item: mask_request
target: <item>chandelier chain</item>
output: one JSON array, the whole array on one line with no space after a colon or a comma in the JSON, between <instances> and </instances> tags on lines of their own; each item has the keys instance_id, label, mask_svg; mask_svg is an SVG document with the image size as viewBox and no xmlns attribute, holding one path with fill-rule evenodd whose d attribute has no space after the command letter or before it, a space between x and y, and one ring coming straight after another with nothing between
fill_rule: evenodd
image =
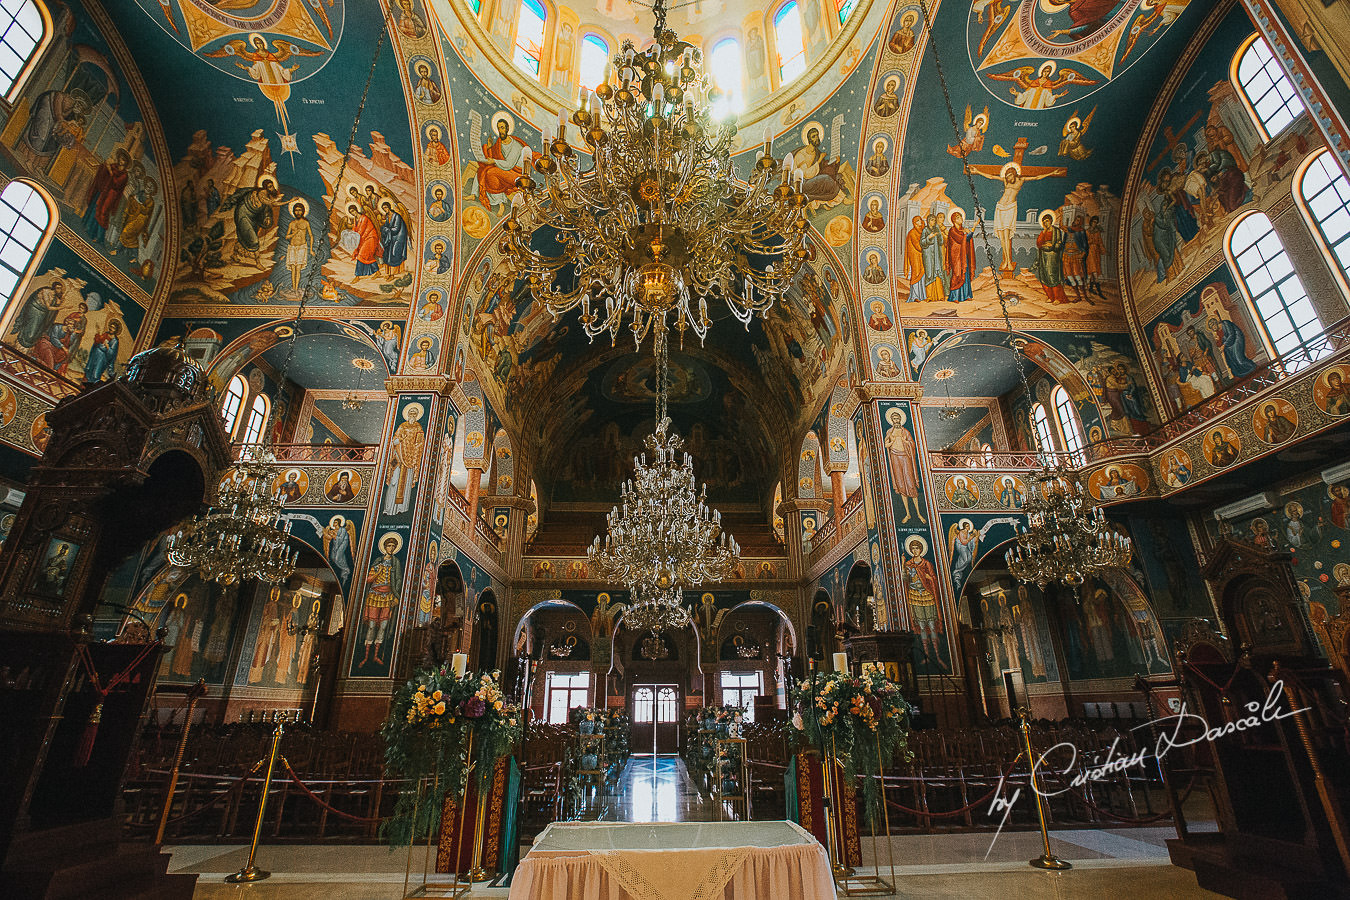
<instances>
[{"instance_id":1,"label":"chandelier chain","mask_svg":"<svg viewBox=\"0 0 1350 900\"><path fill-rule=\"evenodd\" d=\"M967 163L969 153L958 125L949 87L935 37L936 22L932 19L928 6L928 0L919 0L920 9L928 32L927 44L933 56L935 68L939 81L949 122L956 138L955 146L960 149L963 173L972 198L973 208L991 273L993 282L1017 372L1025 395L1030 398L1030 389L1021 354L1016 345L1016 336L1010 317L1007 298L1000 276L1000 266L994 263L992 244L988 232L985 209L979 197L973 176Z\"/></svg>"},{"instance_id":2,"label":"chandelier chain","mask_svg":"<svg viewBox=\"0 0 1350 900\"><path fill-rule=\"evenodd\" d=\"M349 134L348 140L333 185L331 195L326 201L324 223L330 222L340 193L341 184L348 166L352 150L355 145L359 128L369 96L370 89L387 36L388 28L381 28L375 50ZM299 334L301 321L309 301L313 279L301 293L298 306L292 321L292 334L280 374L280 389L284 389L286 377L291 367ZM316 267L313 271L317 274L320 270Z\"/></svg>"},{"instance_id":3,"label":"chandelier chain","mask_svg":"<svg viewBox=\"0 0 1350 900\"><path fill-rule=\"evenodd\" d=\"M1078 473L1063 465L1052 465L1047 448L1043 448L1041 469L1029 476L1021 507L1027 521L1018 529L1016 544L1004 554L1010 573L1021 582L1034 582L1042 588L1055 581L1072 586L1077 597L1078 589L1089 577L1097 576L1110 569L1128 566L1132 556L1131 540L1109 524L1100 506L1092 506ZM1024 356L1011 321L1007 298L1000 276L1000 265L1008 260L995 261L984 210L968 163L968 152L959 126L935 35L936 23L930 12L928 0L918 0L951 128L961 151L960 159L1008 338L1008 344L1027 404L1034 403L1024 361Z\"/></svg>"},{"instance_id":4,"label":"chandelier chain","mask_svg":"<svg viewBox=\"0 0 1350 900\"><path fill-rule=\"evenodd\" d=\"M248 581L277 582L290 578L298 565L299 551L290 550L291 519L278 528L285 507L276 456L271 448L273 430L265 427L258 443L241 446L235 464L225 473L216 489L215 502L201 515L174 531L167 539L167 559L175 566L195 569L201 578L227 585ZM325 204L325 222L331 221L332 211L339 194L388 30L381 29L369 70L330 197ZM287 350L278 378L277 392L285 391L301 328L318 268L301 294L291 325Z\"/></svg>"}]
</instances>

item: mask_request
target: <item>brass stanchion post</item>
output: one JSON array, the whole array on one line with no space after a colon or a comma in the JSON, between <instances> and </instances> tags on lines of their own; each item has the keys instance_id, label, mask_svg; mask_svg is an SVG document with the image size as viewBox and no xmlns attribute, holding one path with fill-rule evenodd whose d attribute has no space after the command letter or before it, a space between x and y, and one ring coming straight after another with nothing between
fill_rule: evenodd
<instances>
[{"instance_id":1,"label":"brass stanchion post","mask_svg":"<svg viewBox=\"0 0 1350 900\"><path fill-rule=\"evenodd\" d=\"M837 762L834 751L834 741L831 737L830 750L822 755L823 794L827 832L827 838L831 844L832 874L836 880L848 878L855 874L855 870L847 864L847 845L841 811L843 792L836 778Z\"/></svg>"},{"instance_id":2,"label":"brass stanchion post","mask_svg":"<svg viewBox=\"0 0 1350 900\"><path fill-rule=\"evenodd\" d=\"M271 873L257 868L255 864L256 854L264 821L265 808L276 761L279 743L283 733L284 723L278 722L273 734L266 771L247 863L240 871L226 876L225 882L234 884L256 882L270 877Z\"/></svg>"},{"instance_id":3,"label":"brass stanchion post","mask_svg":"<svg viewBox=\"0 0 1350 900\"><path fill-rule=\"evenodd\" d=\"M1053 855L1050 845L1042 796L1036 772L1036 758L1032 747L1029 726L1029 710L1025 707L1019 707L1018 712L1026 757L1029 769L1029 779L1036 808L1043 845L1043 853L1041 857L1029 861L1029 865L1038 868L1050 870L1066 870L1072 868L1070 863Z\"/></svg>"},{"instance_id":4,"label":"brass stanchion post","mask_svg":"<svg viewBox=\"0 0 1350 900\"><path fill-rule=\"evenodd\" d=\"M492 772L486 776L487 780L487 790L483 790L481 786L483 780L481 774L478 780L480 785L477 790L478 795L472 865L467 877L471 883L481 882L490 880L491 875L482 868L482 860L487 802L495 776L495 763Z\"/></svg>"},{"instance_id":5,"label":"brass stanchion post","mask_svg":"<svg viewBox=\"0 0 1350 900\"><path fill-rule=\"evenodd\" d=\"M154 842L157 846L162 844L170 814L175 791L179 778L182 760L185 753L191 727L193 714L198 701L206 695L206 684L203 678L190 688L187 694L188 701L183 730L175 755L168 783L166 796Z\"/></svg>"}]
</instances>

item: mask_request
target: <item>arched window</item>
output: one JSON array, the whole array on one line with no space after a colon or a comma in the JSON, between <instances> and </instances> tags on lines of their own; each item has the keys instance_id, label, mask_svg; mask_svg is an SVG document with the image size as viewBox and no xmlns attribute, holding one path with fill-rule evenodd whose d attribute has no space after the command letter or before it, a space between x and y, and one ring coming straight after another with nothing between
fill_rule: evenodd
<instances>
[{"instance_id":1,"label":"arched window","mask_svg":"<svg viewBox=\"0 0 1350 900\"><path fill-rule=\"evenodd\" d=\"M41 45L50 33L50 20L38 4L30 0L4 0L0 5L0 25L3 29L3 34L0 38L0 94L11 100L25 71L36 57Z\"/></svg>"},{"instance_id":2,"label":"arched window","mask_svg":"<svg viewBox=\"0 0 1350 900\"><path fill-rule=\"evenodd\" d=\"M517 21L514 55L513 60L515 64L532 75L537 77L540 73L547 13L540 0L521 0Z\"/></svg>"},{"instance_id":3,"label":"arched window","mask_svg":"<svg viewBox=\"0 0 1350 900\"><path fill-rule=\"evenodd\" d=\"M852 12L857 0L835 0L835 3L839 21L842 25Z\"/></svg>"},{"instance_id":4,"label":"arched window","mask_svg":"<svg viewBox=\"0 0 1350 900\"><path fill-rule=\"evenodd\" d=\"M714 45L709 57L709 66L713 83L724 95L713 107L713 114L719 118L730 113L739 112L742 107L742 91L743 63L741 49L738 41L734 38L725 38Z\"/></svg>"},{"instance_id":5,"label":"arched window","mask_svg":"<svg viewBox=\"0 0 1350 900\"><path fill-rule=\"evenodd\" d=\"M846 451L848 458L848 466L843 477L844 492L846 497L861 486L861 466L855 433L853 427L846 427L845 432Z\"/></svg>"},{"instance_id":6,"label":"arched window","mask_svg":"<svg viewBox=\"0 0 1350 900\"><path fill-rule=\"evenodd\" d=\"M17 180L9 183L0 194L0 299L5 306L13 300L25 276L37 261L38 251L49 231L55 229L51 208L43 195L26 181Z\"/></svg>"},{"instance_id":7,"label":"arched window","mask_svg":"<svg viewBox=\"0 0 1350 900\"><path fill-rule=\"evenodd\" d=\"M1321 334L1324 328L1279 237L1267 216L1258 212L1245 216L1236 223L1229 234L1229 251L1237 272L1278 355L1284 357L1306 345ZM1308 361L1297 362L1292 358L1285 363L1296 369Z\"/></svg>"},{"instance_id":8,"label":"arched window","mask_svg":"<svg viewBox=\"0 0 1350 900\"><path fill-rule=\"evenodd\" d=\"M1278 134L1306 109L1292 82L1280 67L1266 41L1258 35L1239 51L1232 72L1233 78L1240 92L1245 98L1254 117L1268 139Z\"/></svg>"},{"instance_id":9,"label":"arched window","mask_svg":"<svg viewBox=\"0 0 1350 900\"><path fill-rule=\"evenodd\" d=\"M464 495L467 491L469 477L464 455L467 431L467 415L461 414L457 422L454 440L454 447L450 463L450 483Z\"/></svg>"},{"instance_id":10,"label":"arched window","mask_svg":"<svg viewBox=\"0 0 1350 900\"><path fill-rule=\"evenodd\" d=\"M589 33L582 38L579 60L579 84L581 88L594 89L604 80L606 67L609 62L610 53L609 44L597 34Z\"/></svg>"},{"instance_id":11,"label":"arched window","mask_svg":"<svg viewBox=\"0 0 1350 900\"><path fill-rule=\"evenodd\" d=\"M781 7L775 15L773 20L778 57L780 82L785 84L804 72L806 68L806 51L803 24L800 10L796 2L788 2Z\"/></svg>"},{"instance_id":12,"label":"arched window","mask_svg":"<svg viewBox=\"0 0 1350 900\"><path fill-rule=\"evenodd\" d=\"M1038 446L1038 450L1045 461L1050 462L1053 454L1057 449L1047 413L1043 404L1037 402L1032 408L1031 416Z\"/></svg>"},{"instance_id":13,"label":"arched window","mask_svg":"<svg viewBox=\"0 0 1350 900\"><path fill-rule=\"evenodd\" d=\"M1086 461L1084 454L1085 442L1077 411L1071 398L1062 386L1057 386L1052 393L1052 401L1055 408L1056 416L1065 449L1072 455L1078 465L1083 465Z\"/></svg>"},{"instance_id":14,"label":"arched window","mask_svg":"<svg viewBox=\"0 0 1350 900\"><path fill-rule=\"evenodd\" d=\"M233 436L239 421L240 412L243 406L248 390L245 380L241 375L236 375L230 382L225 393L221 412L226 435Z\"/></svg>"},{"instance_id":15,"label":"arched window","mask_svg":"<svg viewBox=\"0 0 1350 900\"><path fill-rule=\"evenodd\" d=\"M244 443L249 444L259 443L262 437L269 411L270 403L266 395L259 392L254 399L251 405L247 422L240 440Z\"/></svg>"},{"instance_id":16,"label":"arched window","mask_svg":"<svg viewBox=\"0 0 1350 900\"><path fill-rule=\"evenodd\" d=\"M1343 273L1350 275L1350 183L1328 150L1323 150L1310 160L1299 182L1297 193L1301 200L1305 216L1320 234L1335 257Z\"/></svg>"}]
</instances>

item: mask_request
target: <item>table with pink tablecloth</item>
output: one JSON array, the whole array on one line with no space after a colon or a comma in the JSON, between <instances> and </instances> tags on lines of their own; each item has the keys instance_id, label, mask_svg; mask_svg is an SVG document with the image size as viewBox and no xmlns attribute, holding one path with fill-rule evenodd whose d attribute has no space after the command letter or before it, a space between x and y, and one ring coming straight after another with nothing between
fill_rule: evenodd
<instances>
[{"instance_id":1,"label":"table with pink tablecloth","mask_svg":"<svg viewBox=\"0 0 1350 900\"><path fill-rule=\"evenodd\" d=\"M551 823L539 836L516 870L511 883L510 900L789 900L827 900L836 896L825 849L810 833L789 821L708 823Z\"/></svg>"}]
</instances>

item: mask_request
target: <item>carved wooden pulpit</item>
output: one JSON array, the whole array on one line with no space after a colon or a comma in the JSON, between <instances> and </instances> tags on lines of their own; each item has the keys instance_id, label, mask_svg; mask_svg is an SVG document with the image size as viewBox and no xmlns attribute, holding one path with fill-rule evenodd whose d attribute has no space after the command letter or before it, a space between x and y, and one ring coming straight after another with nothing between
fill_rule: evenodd
<instances>
[{"instance_id":1,"label":"carved wooden pulpit","mask_svg":"<svg viewBox=\"0 0 1350 900\"><path fill-rule=\"evenodd\" d=\"M1226 538L1210 554L1201 572L1214 595L1228 639L1191 630L1176 641L1177 667L1188 714L1204 718L1186 721L1184 739L1195 738L1196 777L1208 777L1220 832L1201 834L1179 830L1179 839L1167 842L1174 863L1194 870L1200 886L1231 897L1350 897L1350 750L1347 739L1344 678L1320 653L1308 611L1293 574L1293 555ZM1206 739L1200 728L1213 729Z\"/></svg>"},{"instance_id":2,"label":"carved wooden pulpit","mask_svg":"<svg viewBox=\"0 0 1350 900\"><path fill-rule=\"evenodd\" d=\"M194 878L164 875L167 856L146 848L139 853L120 850L116 813L125 768L153 681L160 649L158 644L93 642L88 625L112 567L200 506L229 458L229 447L206 376L180 349L158 348L133 357L123 377L62 401L47 416L52 432L44 456L36 466L0 563L0 746L0 879L5 897L92 896L191 896Z\"/></svg>"}]
</instances>

